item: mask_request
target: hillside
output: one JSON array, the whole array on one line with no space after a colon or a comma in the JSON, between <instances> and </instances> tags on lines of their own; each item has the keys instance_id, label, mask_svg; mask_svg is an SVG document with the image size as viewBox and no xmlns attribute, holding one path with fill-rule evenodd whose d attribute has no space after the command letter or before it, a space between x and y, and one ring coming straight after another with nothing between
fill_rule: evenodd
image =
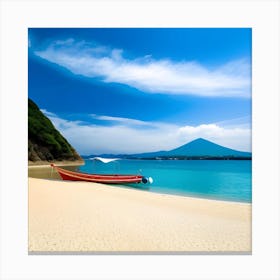
<instances>
[{"instance_id":1,"label":"hillside","mask_svg":"<svg viewBox=\"0 0 280 280\"><path fill-rule=\"evenodd\" d=\"M82 160L81 158L75 150L60 133L58 130L56 130L51 121L43 114L35 103L30 99L28 99L28 159L30 162L47 161L71 161Z\"/></svg>"}]
</instances>

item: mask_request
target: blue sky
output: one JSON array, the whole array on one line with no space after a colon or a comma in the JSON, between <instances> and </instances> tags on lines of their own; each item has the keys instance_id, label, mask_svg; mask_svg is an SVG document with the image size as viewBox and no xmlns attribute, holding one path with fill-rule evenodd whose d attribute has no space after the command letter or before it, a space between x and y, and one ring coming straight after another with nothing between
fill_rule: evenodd
<instances>
[{"instance_id":1,"label":"blue sky","mask_svg":"<svg viewBox=\"0 0 280 280\"><path fill-rule=\"evenodd\" d=\"M30 28L29 32L28 75L28 95L52 121L56 127L81 154L118 153L131 153L171 149L195 139L201 137L231 148L251 152L251 29L245 28L198 28L137 28L101 28L89 29L77 28L73 29L65 28Z\"/></svg>"}]
</instances>

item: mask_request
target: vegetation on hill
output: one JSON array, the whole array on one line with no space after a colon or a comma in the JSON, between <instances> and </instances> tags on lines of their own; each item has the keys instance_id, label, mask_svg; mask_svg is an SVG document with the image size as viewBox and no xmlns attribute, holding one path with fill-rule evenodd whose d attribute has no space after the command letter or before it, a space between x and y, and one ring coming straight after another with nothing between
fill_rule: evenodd
<instances>
[{"instance_id":1,"label":"vegetation on hill","mask_svg":"<svg viewBox=\"0 0 280 280\"><path fill-rule=\"evenodd\" d=\"M54 126L50 120L43 114L35 103L30 99L28 99L28 161L69 161L82 160L78 153L74 149L60 133Z\"/></svg>"}]
</instances>

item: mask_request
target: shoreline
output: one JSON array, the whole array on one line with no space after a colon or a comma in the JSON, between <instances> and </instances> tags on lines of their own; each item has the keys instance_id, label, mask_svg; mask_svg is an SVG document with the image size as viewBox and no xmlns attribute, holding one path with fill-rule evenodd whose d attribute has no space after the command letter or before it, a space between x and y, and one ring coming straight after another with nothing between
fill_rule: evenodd
<instances>
[{"instance_id":1,"label":"shoreline","mask_svg":"<svg viewBox=\"0 0 280 280\"><path fill-rule=\"evenodd\" d=\"M105 186L116 188L121 188L138 192L145 192L161 196L166 196L171 197L178 198L184 197L191 200L211 201L225 203L236 204L252 206L252 202L246 202L229 200L221 199L210 198L195 196L185 195L166 193L154 192L147 190L143 189L139 189L119 184L116 185L112 184L105 184L92 182L74 181L67 181L63 180L59 177L58 179L54 178L39 178L31 177L29 176L28 178L40 179L50 181L68 183L68 182L77 183L85 183L103 185L101 186L107 187ZM43 166L46 167L50 167L48 166Z\"/></svg>"},{"instance_id":2,"label":"shoreline","mask_svg":"<svg viewBox=\"0 0 280 280\"><path fill-rule=\"evenodd\" d=\"M226 202L244 204L248 205L252 205L252 201L247 201L233 200L231 199L227 200L226 198L210 197L205 196L194 195L183 193L176 193L162 192L150 190L142 189L140 184L139 188L130 186L122 185L118 185L118 187L129 189L132 189L138 191L145 191L151 193L166 195L191 198L196 199L208 200L220 202ZM52 171L50 164L46 164L48 165L40 165L28 166L28 177L33 178L35 178L51 180L55 179L56 180L63 181L57 171L55 170ZM72 167L76 167L81 166L85 163L79 162L73 163L71 162L67 164L67 162L59 162L54 164L61 167L70 167L67 169L74 171L75 171ZM150 186L153 187L153 185Z\"/></svg>"},{"instance_id":3,"label":"shoreline","mask_svg":"<svg viewBox=\"0 0 280 280\"><path fill-rule=\"evenodd\" d=\"M50 162L46 161L42 161L32 162L28 161L28 169L37 168L43 168L50 167L51 162L52 163L58 166L81 166L85 164L85 162L83 161L54 161Z\"/></svg>"},{"instance_id":4,"label":"shoreline","mask_svg":"<svg viewBox=\"0 0 280 280\"><path fill-rule=\"evenodd\" d=\"M223 253L232 252L251 253L251 204L240 202L224 201L175 195L145 192L136 189L120 188L113 186L94 183L80 182L70 182L32 178L28 178L29 182L29 253L82 252L105 253L116 252L170 252L174 253L203 252L219 252Z\"/></svg>"}]
</instances>

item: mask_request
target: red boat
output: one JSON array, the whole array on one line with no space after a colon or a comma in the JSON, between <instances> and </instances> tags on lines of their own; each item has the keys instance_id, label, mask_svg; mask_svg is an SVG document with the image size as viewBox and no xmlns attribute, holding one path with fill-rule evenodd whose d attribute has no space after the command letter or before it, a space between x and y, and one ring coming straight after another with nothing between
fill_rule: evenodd
<instances>
[{"instance_id":1,"label":"red boat","mask_svg":"<svg viewBox=\"0 0 280 280\"><path fill-rule=\"evenodd\" d=\"M142 183L141 182L145 184L149 182L152 183L152 178L150 177L148 178L141 175L122 175L96 174L92 174L77 172L70 171L56 166L53 164L51 164L51 167L56 169L56 170L59 174L63 180L77 181L98 182L96 183L118 184L138 183Z\"/></svg>"}]
</instances>

